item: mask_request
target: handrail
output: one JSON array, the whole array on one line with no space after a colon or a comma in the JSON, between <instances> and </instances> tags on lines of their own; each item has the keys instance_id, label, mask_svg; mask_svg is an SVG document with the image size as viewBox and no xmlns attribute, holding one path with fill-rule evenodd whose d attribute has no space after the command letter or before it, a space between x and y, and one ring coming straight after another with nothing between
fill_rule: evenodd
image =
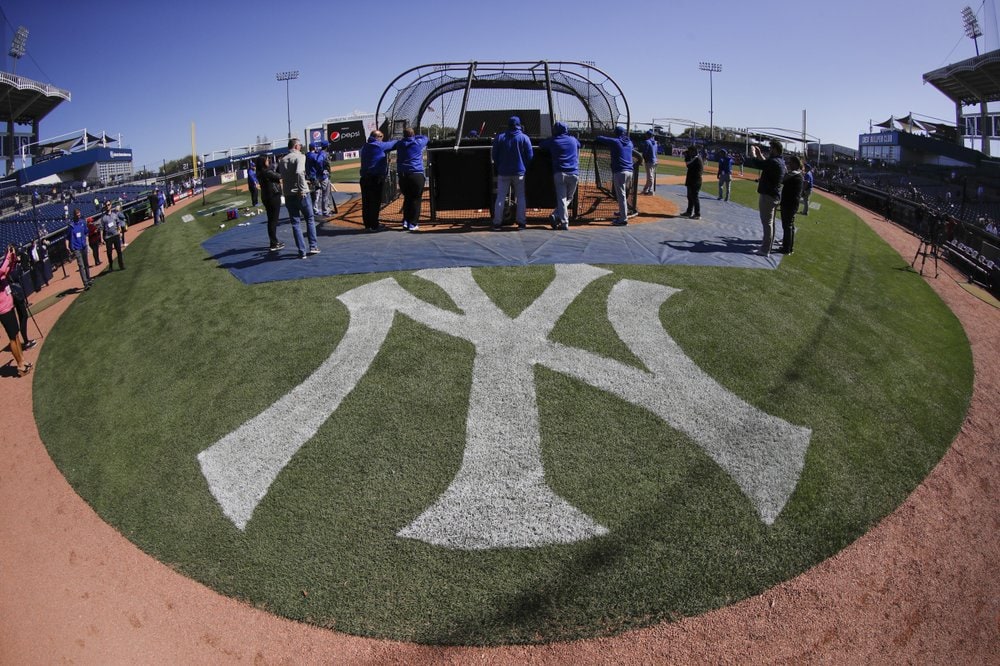
<instances>
[{"instance_id":1,"label":"handrail","mask_svg":"<svg viewBox=\"0 0 1000 666\"><path fill-rule=\"evenodd\" d=\"M71 94L70 92L51 85L39 82L7 72L0 72L0 83L14 87L20 90L33 90L48 96L55 96L60 97L67 101L71 101Z\"/></svg>"}]
</instances>

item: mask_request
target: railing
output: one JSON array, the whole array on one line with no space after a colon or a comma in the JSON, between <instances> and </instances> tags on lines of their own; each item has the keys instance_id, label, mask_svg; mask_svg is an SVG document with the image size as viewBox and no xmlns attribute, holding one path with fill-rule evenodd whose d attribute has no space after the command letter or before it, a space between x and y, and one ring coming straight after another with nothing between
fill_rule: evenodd
<instances>
[{"instance_id":1,"label":"railing","mask_svg":"<svg viewBox=\"0 0 1000 666\"><path fill-rule=\"evenodd\" d=\"M47 96L56 96L61 97L67 101L71 101L71 94L70 92L51 85L42 83L6 72L0 72L0 82L16 88L20 90L33 90L41 93Z\"/></svg>"}]
</instances>

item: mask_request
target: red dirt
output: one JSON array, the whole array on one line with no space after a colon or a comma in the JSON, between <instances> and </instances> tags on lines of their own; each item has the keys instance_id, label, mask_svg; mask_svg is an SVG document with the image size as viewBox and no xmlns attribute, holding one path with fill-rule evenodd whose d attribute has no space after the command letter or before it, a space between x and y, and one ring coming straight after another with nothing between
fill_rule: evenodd
<instances>
[{"instance_id":1,"label":"red dirt","mask_svg":"<svg viewBox=\"0 0 1000 666\"><path fill-rule=\"evenodd\" d=\"M91 664L150 663L417 663L581 663L1000 663L1000 585L996 571L1000 556L1000 419L996 418L1000 389L1000 311L969 294L957 283L963 277L944 263L939 279L926 278L960 319L972 344L976 374L970 411L952 447L928 477L898 509L851 546L806 573L760 595L715 612L610 638L536 647L480 648L436 648L354 637L282 619L216 593L147 556L105 523L76 495L56 469L40 441L32 415L31 380L13 378L10 362L0 379L8 400L0 418L0 506L0 664L35 664L63 662ZM909 262L919 243L909 233L861 209L855 210ZM70 296L35 316L47 332L75 297ZM76 272L56 280L42 295L80 285ZM26 353L30 361L37 360L37 348Z\"/></svg>"}]
</instances>

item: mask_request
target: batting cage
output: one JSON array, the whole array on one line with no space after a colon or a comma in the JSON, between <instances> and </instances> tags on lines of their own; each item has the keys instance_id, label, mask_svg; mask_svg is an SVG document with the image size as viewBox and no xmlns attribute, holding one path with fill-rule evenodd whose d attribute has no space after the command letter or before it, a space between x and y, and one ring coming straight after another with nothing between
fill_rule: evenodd
<instances>
[{"instance_id":1,"label":"batting cage","mask_svg":"<svg viewBox=\"0 0 1000 666\"><path fill-rule=\"evenodd\" d=\"M430 138L427 150L428 191L423 198L420 222L443 223L489 223L496 194L496 179L490 155L494 136L507 129L509 116L519 116L523 132L533 141L534 157L525 175L526 204L529 222L547 223L556 201L549 154L538 143L551 135L553 123L562 121L581 142L579 185L571 210L571 220L577 223L614 219L618 208L613 192L610 149L594 144L597 135L613 136L616 125L629 125L628 105L620 88L605 72L583 62L528 61L524 62L479 62L427 64L407 70L389 84L379 101L375 116L387 140L401 138L407 126ZM386 222L402 222L402 203L395 166L395 153L391 151L380 219ZM636 190L634 177L627 196L630 215L636 211ZM512 211L514 202L508 201L507 211Z\"/></svg>"}]
</instances>

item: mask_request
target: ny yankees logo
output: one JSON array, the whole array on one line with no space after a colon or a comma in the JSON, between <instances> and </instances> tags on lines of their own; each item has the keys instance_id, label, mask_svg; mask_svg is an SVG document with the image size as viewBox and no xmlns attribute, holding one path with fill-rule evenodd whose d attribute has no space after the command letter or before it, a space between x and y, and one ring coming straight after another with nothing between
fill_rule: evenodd
<instances>
[{"instance_id":1,"label":"ny yankees logo","mask_svg":"<svg viewBox=\"0 0 1000 666\"><path fill-rule=\"evenodd\" d=\"M415 297L389 277L339 295L351 315L348 330L332 354L309 378L260 414L197 455L210 489L226 516L242 531L280 472L337 408L366 373L389 332L397 311L428 327L471 342L476 350L466 425L467 442L460 469L442 496L396 535L456 549L522 548L574 542L605 534L607 529L553 492L545 482L533 366L540 365L583 382L648 410L672 427L686 434L733 479L767 525L773 523L796 487L812 432L764 413L725 389L697 367L665 331L659 319L659 308L677 289L623 279L613 286L606 309L615 332L647 369L641 369L547 339L557 320L589 283L610 272L588 265L557 265L555 278L538 299L514 319L505 315L476 284L469 269L431 269L414 273L442 287L463 313L448 312Z\"/></svg>"}]
</instances>

